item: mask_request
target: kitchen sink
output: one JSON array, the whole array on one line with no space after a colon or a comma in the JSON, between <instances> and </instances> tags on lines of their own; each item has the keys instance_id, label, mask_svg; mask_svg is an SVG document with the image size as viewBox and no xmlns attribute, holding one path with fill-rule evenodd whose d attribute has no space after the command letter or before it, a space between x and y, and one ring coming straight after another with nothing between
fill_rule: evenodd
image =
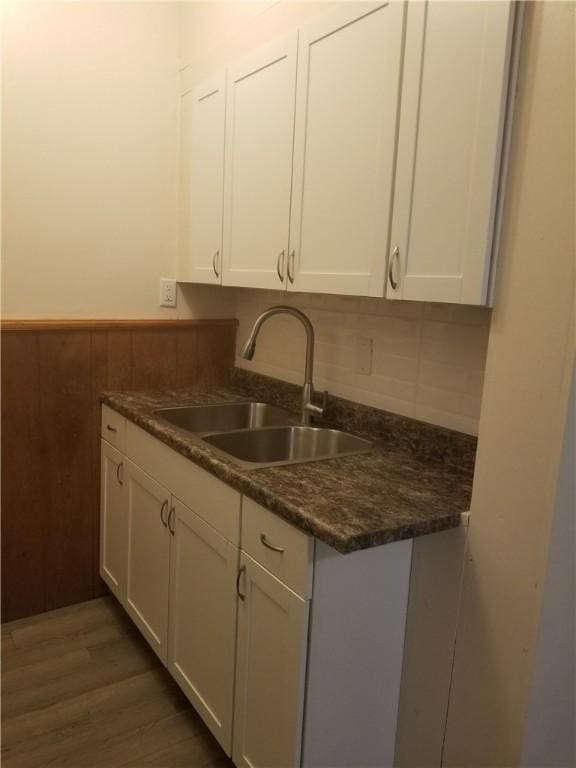
<instances>
[{"instance_id":1,"label":"kitchen sink","mask_svg":"<svg viewBox=\"0 0 576 768\"><path fill-rule=\"evenodd\" d=\"M176 427L195 433L228 432L233 430L252 429L262 427L282 425L293 423L293 419L288 412L274 406L260 402L235 402L233 403L221 403L205 405L193 405L163 408L155 411L155 414Z\"/></svg>"},{"instance_id":2,"label":"kitchen sink","mask_svg":"<svg viewBox=\"0 0 576 768\"><path fill-rule=\"evenodd\" d=\"M203 440L219 451L234 458L246 467L259 468L282 464L292 464L367 452L373 448L373 444L367 440L333 429L296 425L290 426L263 428L234 432L225 432L204 436Z\"/></svg>"}]
</instances>

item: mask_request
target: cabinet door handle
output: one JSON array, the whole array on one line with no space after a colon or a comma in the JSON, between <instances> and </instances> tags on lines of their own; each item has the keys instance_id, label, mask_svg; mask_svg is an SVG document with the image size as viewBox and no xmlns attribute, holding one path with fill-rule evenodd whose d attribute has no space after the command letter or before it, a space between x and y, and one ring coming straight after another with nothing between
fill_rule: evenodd
<instances>
[{"instance_id":1,"label":"cabinet door handle","mask_svg":"<svg viewBox=\"0 0 576 768\"><path fill-rule=\"evenodd\" d=\"M168 507L168 500L164 500L161 507L160 514L160 518L162 523L164 527L168 527L167 521L165 518L165 514L166 510Z\"/></svg>"},{"instance_id":2,"label":"cabinet door handle","mask_svg":"<svg viewBox=\"0 0 576 768\"><path fill-rule=\"evenodd\" d=\"M236 581L236 588L237 594L240 600L244 601L245 599L245 595L243 595L240 591L240 580L242 576L242 574L246 571L246 567L247 566L243 565L239 568Z\"/></svg>"},{"instance_id":3,"label":"cabinet door handle","mask_svg":"<svg viewBox=\"0 0 576 768\"><path fill-rule=\"evenodd\" d=\"M117 432L117 428L114 427L108 424L107 423L106 429L107 427L107 430L113 433L115 433Z\"/></svg>"},{"instance_id":4,"label":"cabinet door handle","mask_svg":"<svg viewBox=\"0 0 576 768\"><path fill-rule=\"evenodd\" d=\"M213 258L213 269L216 276L217 277L221 276L220 275L220 274L217 267L220 253L219 249L214 253Z\"/></svg>"},{"instance_id":5,"label":"cabinet door handle","mask_svg":"<svg viewBox=\"0 0 576 768\"><path fill-rule=\"evenodd\" d=\"M393 274L394 264L398 262L399 256L399 248L400 247L396 246L393 251L390 260L388 272L388 278L391 286L393 290L396 290L398 286L398 282L394 278Z\"/></svg>"},{"instance_id":6,"label":"cabinet door handle","mask_svg":"<svg viewBox=\"0 0 576 768\"><path fill-rule=\"evenodd\" d=\"M280 281L284 283L284 277L285 255L285 250L282 250L279 254L277 258L277 271Z\"/></svg>"},{"instance_id":7,"label":"cabinet door handle","mask_svg":"<svg viewBox=\"0 0 576 768\"><path fill-rule=\"evenodd\" d=\"M168 514L167 525L168 523L168 528L172 536L174 536L175 532L175 530L173 526L173 521L175 513L175 508L176 507L172 506Z\"/></svg>"},{"instance_id":8,"label":"cabinet door handle","mask_svg":"<svg viewBox=\"0 0 576 768\"><path fill-rule=\"evenodd\" d=\"M291 284L295 283L294 282L294 274L295 254L295 250L293 249L290 254L288 260L287 268L287 272L288 278Z\"/></svg>"},{"instance_id":9,"label":"cabinet door handle","mask_svg":"<svg viewBox=\"0 0 576 768\"><path fill-rule=\"evenodd\" d=\"M263 545L269 549L276 552L284 553L285 549L277 546L273 544L268 541L265 534L261 532L260 536L260 540Z\"/></svg>"},{"instance_id":10,"label":"cabinet door handle","mask_svg":"<svg viewBox=\"0 0 576 768\"><path fill-rule=\"evenodd\" d=\"M117 466L117 471L116 471L118 483L122 486L123 484L123 462L120 462Z\"/></svg>"}]
</instances>

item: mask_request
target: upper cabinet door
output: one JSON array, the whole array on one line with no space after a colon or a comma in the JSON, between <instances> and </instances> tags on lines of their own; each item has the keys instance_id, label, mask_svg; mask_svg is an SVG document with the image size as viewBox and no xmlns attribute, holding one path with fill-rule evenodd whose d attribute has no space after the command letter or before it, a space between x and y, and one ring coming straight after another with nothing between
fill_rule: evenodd
<instances>
[{"instance_id":1,"label":"upper cabinet door","mask_svg":"<svg viewBox=\"0 0 576 768\"><path fill-rule=\"evenodd\" d=\"M441 2L409 2L406 32L406 42L392 230L389 252L390 261L386 297L393 298L472 304L486 303L500 172L501 148L506 107L513 22L513 3L501 0L494 2Z\"/></svg>"},{"instance_id":2,"label":"upper cabinet door","mask_svg":"<svg viewBox=\"0 0 576 768\"><path fill-rule=\"evenodd\" d=\"M182 223L179 280L184 282L221 283L223 198L226 100L225 96L226 80L223 72L182 97L182 148L183 168L182 191Z\"/></svg>"},{"instance_id":3,"label":"upper cabinet door","mask_svg":"<svg viewBox=\"0 0 576 768\"><path fill-rule=\"evenodd\" d=\"M288 243L293 146L297 35L293 34L255 52L228 71L226 159L225 186L223 284L229 285L284 289Z\"/></svg>"},{"instance_id":4,"label":"upper cabinet door","mask_svg":"<svg viewBox=\"0 0 576 768\"><path fill-rule=\"evenodd\" d=\"M315 20L300 31L294 158L294 172L290 240L289 286L292 290L375 296L383 296L390 221L405 3L353 3Z\"/></svg>"}]
</instances>

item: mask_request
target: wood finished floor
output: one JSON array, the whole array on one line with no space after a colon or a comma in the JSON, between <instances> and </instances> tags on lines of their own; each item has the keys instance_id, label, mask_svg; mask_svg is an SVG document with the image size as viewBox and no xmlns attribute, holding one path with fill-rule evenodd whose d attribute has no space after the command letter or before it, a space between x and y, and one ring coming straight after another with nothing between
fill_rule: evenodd
<instances>
[{"instance_id":1,"label":"wood finished floor","mask_svg":"<svg viewBox=\"0 0 576 768\"><path fill-rule=\"evenodd\" d=\"M231 763L157 658L113 598L106 597L2 625L2 768L175 768L234 768Z\"/></svg>"}]
</instances>

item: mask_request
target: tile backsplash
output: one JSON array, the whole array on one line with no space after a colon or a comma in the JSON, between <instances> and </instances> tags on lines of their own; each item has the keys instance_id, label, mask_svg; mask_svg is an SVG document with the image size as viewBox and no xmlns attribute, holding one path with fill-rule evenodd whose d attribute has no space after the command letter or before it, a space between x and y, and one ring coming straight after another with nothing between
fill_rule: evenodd
<instances>
[{"instance_id":1,"label":"tile backsplash","mask_svg":"<svg viewBox=\"0 0 576 768\"><path fill-rule=\"evenodd\" d=\"M236 314L239 321L236 366L295 383L303 381L305 333L298 321L288 316L274 316L262 327L253 361L245 361L237 355L259 312L276 304L286 304L299 308L310 317L316 333L314 381L317 390L327 390L335 395L378 408L471 434L477 434L491 313L488 308L413 302L396 302L377 299L306 294L288 294L250 289L237 289ZM371 346L367 340L372 340L371 374L357 372L362 363L361 347Z\"/></svg>"}]
</instances>

